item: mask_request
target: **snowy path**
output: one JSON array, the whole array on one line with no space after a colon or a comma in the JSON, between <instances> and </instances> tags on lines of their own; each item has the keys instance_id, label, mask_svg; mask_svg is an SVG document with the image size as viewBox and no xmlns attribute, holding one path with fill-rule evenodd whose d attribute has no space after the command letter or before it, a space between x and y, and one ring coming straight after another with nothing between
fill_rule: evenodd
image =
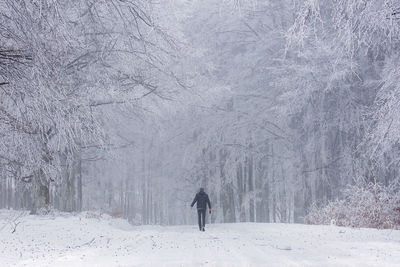
<instances>
[{"instance_id":1,"label":"snowy path","mask_svg":"<svg viewBox=\"0 0 400 267\"><path fill-rule=\"evenodd\" d=\"M0 266L179 266L307 266L400 266L400 231L365 229L352 229L327 226L294 225L280 224L254 224L253 223L208 225L206 233L199 232L195 226L150 226L134 227L121 220L106 218L86 218L85 215L52 217L24 216L20 218L15 233L11 233L15 226L9 222L14 213L0 211Z\"/></svg>"}]
</instances>

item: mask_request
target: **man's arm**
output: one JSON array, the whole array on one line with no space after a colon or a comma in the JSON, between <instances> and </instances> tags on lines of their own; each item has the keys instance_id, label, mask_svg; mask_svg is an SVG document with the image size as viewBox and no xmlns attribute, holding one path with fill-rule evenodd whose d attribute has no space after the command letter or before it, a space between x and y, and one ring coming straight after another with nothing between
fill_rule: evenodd
<instances>
[{"instance_id":1,"label":"man's arm","mask_svg":"<svg viewBox=\"0 0 400 267\"><path fill-rule=\"evenodd\" d=\"M208 195L207 196L207 203L210 210L211 210L211 205Z\"/></svg>"},{"instance_id":2,"label":"man's arm","mask_svg":"<svg viewBox=\"0 0 400 267\"><path fill-rule=\"evenodd\" d=\"M195 203L196 203L198 199L198 196L197 193L193 201L190 206L193 207Z\"/></svg>"}]
</instances>

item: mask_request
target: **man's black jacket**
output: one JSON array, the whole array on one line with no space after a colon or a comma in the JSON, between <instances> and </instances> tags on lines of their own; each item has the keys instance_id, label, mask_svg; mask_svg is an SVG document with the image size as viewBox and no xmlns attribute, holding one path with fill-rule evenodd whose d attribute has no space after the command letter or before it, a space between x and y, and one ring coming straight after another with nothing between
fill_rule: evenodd
<instances>
[{"instance_id":1,"label":"man's black jacket","mask_svg":"<svg viewBox=\"0 0 400 267\"><path fill-rule=\"evenodd\" d=\"M197 209L199 210L206 209L206 207L207 203L210 210L211 208L211 204L208 195L203 191L199 191L201 192L197 193L191 205L192 208L197 201Z\"/></svg>"}]
</instances>

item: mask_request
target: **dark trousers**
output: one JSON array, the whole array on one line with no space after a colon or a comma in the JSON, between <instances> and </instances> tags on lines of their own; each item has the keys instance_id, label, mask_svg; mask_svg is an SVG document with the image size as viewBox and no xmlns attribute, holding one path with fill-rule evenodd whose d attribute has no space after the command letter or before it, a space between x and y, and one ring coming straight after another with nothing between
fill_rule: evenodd
<instances>
[{"instance_id":1,"label":"dark trousers","mask_svg":"<svg viewBox=\"0 0 400 267\"><path fill-rule=\"evenodd\" d=\"M200 231L204 226L205 228L205 220L206 210L204 209L200 209L196 210L198 211L198 221Z\"/></svg>"}]
</instances>

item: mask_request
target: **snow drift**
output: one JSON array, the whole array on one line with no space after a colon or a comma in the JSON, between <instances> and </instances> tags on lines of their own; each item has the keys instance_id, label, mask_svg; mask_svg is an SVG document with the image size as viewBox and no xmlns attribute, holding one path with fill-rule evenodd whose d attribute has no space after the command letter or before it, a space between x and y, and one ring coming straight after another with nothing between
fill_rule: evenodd
<instances>
[{"instance_id":1,"label":"snow drift","mask_svg":"<svg viewBox=\"0 0 400 267\"><path fill-rule=\"evenodd\" d=\"M7 266L211 266L385 266L397 266L400 261L400 231L392 230L360 229L344 228L333 226L322 226L287 224L242 223L234 224L215 224L207 225L205 233L197 231L197 225L173 226L131 226L126 221L92 213L83 213L75 215L61 214L42 216L33 216L14 211L2 210L0 214L0 266Z\"/></svg>"}]
</instances>

